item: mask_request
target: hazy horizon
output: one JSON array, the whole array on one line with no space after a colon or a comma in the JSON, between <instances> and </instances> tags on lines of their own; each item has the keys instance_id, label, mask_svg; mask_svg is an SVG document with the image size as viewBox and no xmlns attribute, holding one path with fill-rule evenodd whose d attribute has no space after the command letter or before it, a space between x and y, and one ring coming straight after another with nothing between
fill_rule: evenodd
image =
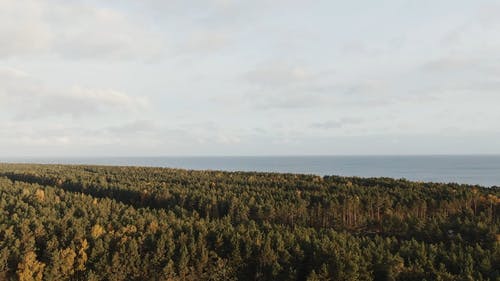
<instances>
[{"instance_id":1,"label":"hazy horizon","mask_svg":"<svg viewBox=\"0 0 500 281\"><path fill-rule=\"evenodd\" d=\"M470 156L487 157L499 157L500 154L490 153L492 154L478 154L473 153L469 154L269 154L247 155L242 154L240 155L236 154L232 155L193 155L189 154L177 155L174 154L170 155L98 155L94 156L82 155L75 155L53 156L49 155L43 156L32 156L28 155L24 156L2 156L0 160L5 159L66 159L74 158L87 159L119 158L227 158L247 158L276 157L280 158L295 157L466 157Z\"/></svg>"},{"instance_id":2,"label":"hazy horizon","mask_svg":"<svg viewBox=\"0 0 500 281\"><path fill-rule=\"evenodd\" d=\"M96 157L185 156L344 155L500 155L500 94L500 4L496 1L350 1L250 1L212 0L189 2L175 0L115 1L8 0L0 2L0 96L0 154L6 157Z\"/></svg>"}]
</instances>

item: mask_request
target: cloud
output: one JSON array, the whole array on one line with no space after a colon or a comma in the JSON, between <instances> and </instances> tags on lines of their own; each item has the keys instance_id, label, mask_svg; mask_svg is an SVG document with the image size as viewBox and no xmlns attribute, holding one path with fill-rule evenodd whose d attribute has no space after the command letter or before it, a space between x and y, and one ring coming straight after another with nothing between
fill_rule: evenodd
<instances>
[{"instance_id":1,"label":"cloud","mask_svg":"<svg viewBox=\"0 0 500 281\"><path fill-rule=\"evenodd\" d=\"M242 136L241 132L237 132L225 129L218 126L212 122L190 123L181 122L174 124L165 123L165 124L160 123L156 120L149 120L140 119L96 130L92 134L101 136L114 140L117 144L125 139L129 142L140 142L158 145L166 144L175 145L219 144L226 145L234 145L242 142Z\"/></svg>"},{"instance_id":2,"label":"cloud","mask_svg":"<svg viewBox=\"0 0 500 281\"><path fill-rule=\"evenodd\" d=\"M332 102L332 99L327 96L312 92L296 90L290 90L288 91L273 91L251 92L245 97L248 103L250 103L253 108L260 109L304 109L313 108L321 106L326 106Z\"/></svg>"},{"instance_id":3,"label":"cloud","mask_svg":"<svg viewBox=\"0 0 500 281\"><path fill-rule=\"evenodd\" d=\"M147 100L143 98L135 98L118 91L110 89L98 89L84 88L76 86L69 89L63 92L57 92L53 94L38 95L35 106L28 112L22 114L21 117L32 118L37 118L58 115L67 115L76 118L91 114L104 113L116 111L120 113L135 112L147 108L148 104Z\"/></svg>"},{"instance_id":4,"label":"cloud","mask_svg":"<svg viewBox=\"0 0 500 281\"><path fill-rule=\"evenodd\" d=\"M326 69L297 66L292 64L271 62L259 65L251 71L246 72L243 78L248 86L242 98L245 102L254 108L263 109L314 109L323 110L327 108L339 110L349 108L371 108L392 107L436 103L451 92L465 91L469 92L474 90L483 92L498 89L499 82L498 77L499 71L496 59L472 58L463 59L446 57L432 60L422 63L410 64L395 71L376 73L361 74L356 77L347 77L340 71L333 71ZM333 120L329 127L336 127ZM225 101L230 100L227 96Z\"/></svg>"},{"instance_id":5,"label":"cloud","mask_svg":"<svg viewBox=\"0 0 500 281\"><path fill-rule=\"evenodd\" d=\"M179 54L186 54L199 53L214 52L222 50L224 47L228 46L229 42L228 34L224 32L220 31L203 30L194 32L187 38L185 43L181 47L178 51Z\"/></svg>"},{"instance_id":6,"label":"cloud","mask_svg":"<svg viewBox=\"0 0 500 281\"><path fill-rule=\"evenodd\" d=\"M218 135L215 140L217 143L226 144L238 144L241 142L241 138L237 136L229 135Z\"/></svg>"},{"instance_id":7,"label":"cloud","mask_svg":"<svg viewBox=\"0 0 500 281\"><path fill-rule=\"evenodd\" d=\"M500 58L494 58L482 56L478 56L474 57L469 56L465 58L463 57L443 57L432 60L423 64L422 66L422 70L432 72L450 73L467 72L479 74L492 74L496 75L500 74L500 69L499 65L500 61Z\"/></svg>"},{"instance_id":8,"label":"cloud","mask_svg":"<svg viewBox=\"0 0 500 281\"><path fill-rule=\"evenodd\" d=\"M381 48L368 46L367 44L361 41L352 41L345 43L341 48L341 52L347 55L366 56L376 56L380 55L384 52Z\"/></svg>"},{"instance_id":9,"label":"cloud","mask_svg":"<svg viewBox=\"0 0 500 281\"><path fill-rule=\"evenodd\" d=\"M490 57L485 54L480 56L456 57L447 56L431 60L423 64L413 72L415 79L420 79L425 81L425 92L434 94L435 96L450 95L460 96L466 94L473 94L476 96L481 96L496 95L500 89L500 67L498 66L500 62L500 58Z\"/></svg>"},{"instance_id":10,"label":"cloud","mask_svg":"<svg viewBox=\"0 0 500 281\"><path fill-rule=\"evenodd\" d=\"M245 77L249 82L261 88L272 87L270 88L282 87L286 85L308 82L313 78L313 74L309 71L303 67L299 66L295 66L288 64L280 62L271 62L257 67L253 70L248 72Z\"/></svg>"},{"instance_id":11,"label":"cloud","mask_svg":"<svg viewBox=\"0 0 500 281\"><path fill-rule=\"evenodd\" d=\"M404 79L409 79L404 77L405 72L395 74L391 73L387 74L370 73L369 75L359 75L359 77L347 78L340 72L325 68L313 68L273 62L264 64L245 74L244 79L249 86L245 98L250 104L257 108L266 109L332 109L378 107L388 106L398 103L416 100L420 101L424 94L415 99L407 89Z\"/></svg>"},{"instance_id":12,"label":"cloud","mask_svg":"<svg viewBox=\"0 0 500 281\"><path fill-rule=\"evenodd\" d=\"M61 89L47 85L37 80L24 72L10 68L0 68L0 97L2 98L0 104L4 112L9 112L14 115L19 119L30 119L57 116L70 116L75 118L99 114L113 113L124 114L132 113L147 109L149 106L149 102L146 98L140 97L133 97L119 91L111 89L102 89L88 88L76 86L65 89Z\"/></svg>"},{"instance_id":13,"label":"cloud","mask_svg":"<svg viewBox=\"0 0 500 281\"><path fill-rule=\"evenodd\" d=\"M284 63L270 62L258 66L244 75L244 80L248 86L244 99L249 104L256 108L265 109L314 109L323 110L327 108L339 110L347 108L376 108L394 106L398 104L421 103L434 102L436 97L437 84L431 83L433 79L426 79L423 84L421 80L423 73L412 65L406 68L401 68L399 72L377 73L366 73L362 70L358 76L350 77L341 71L318 67L314 68Z\"/></svg>"},{"instance_id":14,"label":"cloud","mask_svg":"<svg viewBox=\"0 0 500 281\"><path fill-rule=\"evenodd\" d=\"M464 56L469 55L470 50L474 50L475 54L479 50L484 54L493 55L497 54L497 51L500 46L500 40L497 35L500 31L500 20L498 16L500 9L500 5L490 4L481 6L469 17L461 24L447 32L441 39L441 44L455 53L459 53Z\"/></svg>"},{"instance_id":15,"label":"cloud","mask_svg":"<svg viewBox=\"0 0 500 281\"><path fill-rule=\"evenodd\" d=\"M154 132L159 129L157 125L151 120L135 120L135 121L123 124L116 126L111 126L104 129L106 133L121 135L131 135Z\"/></svg>"},{"instance_id":16,"label":"cloud","mask_svg":"<svg viewBox=\"0 0 500 281\"><path fill-rule=\"evenodd\" d=\"M54 55L66 58L77 59L138 59L147 61L155 59L160 56L166 44L163 35L153 31L152 25L117 10L85 5L71 1L58 1L54 3L50 0L7 0L0 3L0 17L2 21L0 28L0 58L19 56L24 56L32 54L43 55Z\"/></svg>"},{"instance_id":17,"label":"cloud","mask_svg":"<svg viewBox=\"0 0 500 281\"><path fill-rule=\"evenodd\" d=\"M142 58L146 60L154 59L160 56L165 44L162 40L162 34L153 32L148 26L141 22L135 22L131 17L117 11L104 8L100 8L83 6L62 6L52 11L53 17L57 19L61 24L71 22L67 27L55 29L57 36L53 43L53 47L55 52L65 57L74 58L102 58L119 59Z\"/></svg>"},{"instance_id":18,"label":"cloud","mask_svg":"<svg viewBox=\"0 0 500 281\"><path fill-rule=\"evenodd\" d=\"M0 67L0 148L7 152L51 154L61 148L73 149L74 154L158 154L297 153L328 150L335 136L359 136L360 146L369 142L364 137L375 134L396 135L415 133L439 134L449 127L498 131L500 75L498 9L489 8L476 12L481 3L458 3L450 10L451 1L437 5L430 11L424 4L408 10L408 5L393 3L389 14L372 4L360 11L358 5L328 1L310 5L304 1L268 1L196 0L192 2L177 0L112 0L108 1L20 0L0 0L0 64L13 67ZM319 145L316 138L325 138Z\"/></svg>"},{"instance_id":19,"label":"cloud","mask_svg":"<svg viewBox=\"0 0 500 281\"><path fill-rule=\"evenodd\" d=\"M42 21L44 6L41 1L31 1L27 0L11 1L0 1L0 17L2 20L0 27L0 58L10 57L19 54L34 54L44 52L48 49L53 36L50 31L50 27L46 22Z\"/></svg>"},{"instance_id":20,"label":"cloud","mask_svg":"<svg viewBox=\"0 0 500 281\"><path fill-rule=\"evenodd\" d=\"M363 122L363 119L354 117L345 117L338 120L331 120L323 122L317 122L310 124L310 127L316 129L323 129L327 130L332 129L343 128L344 126L353 125L359 124Z\"/></svg>"},{"instance_id":21,"label":"cloud","mask_svg":"<svg viewBox=\"0 0 500 281\"><path fill-rule=\"evenodd\" d=\"M268 109L272 108L293 109L314 107L331 103L333 97L330 92L324 89L331 89L328 82L325 83L325 79L331 75L331 71L313 71L303 66L280 62L269 62L260 65L244 74L243 77L249 87L248 92L245 97L252 105L258 108Z\"/></svg>"},{"instance_id":22,"label":"cloud","mask_svg":"<svg viewBox=\"0 0 500 281\"><path fill-rule=\"evenodd\" d=\"M5 67L0 67L0 104L5 104L9 101L17 97L22 98L25 96L35 92L40 88L40 83L33 79L26 73L22 71L13 68Z\"/></svg>"}]
</instances>

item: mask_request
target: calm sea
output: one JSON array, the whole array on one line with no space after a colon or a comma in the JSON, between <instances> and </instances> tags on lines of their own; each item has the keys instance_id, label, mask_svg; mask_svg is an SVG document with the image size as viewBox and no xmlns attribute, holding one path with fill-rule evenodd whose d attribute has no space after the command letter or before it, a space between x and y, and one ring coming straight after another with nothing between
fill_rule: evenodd
<instances>
[{"instance_id":1,"label":"calm sea","mask_svg":"<svg viewBox=\"0 0 500 281\"><path fill-rule=\"evenodd\" d=\"M297 173L369 177L381 177L404 178L417 181L450 182L473 184L477 184L485 186L500 186L500 155L496 156L310 156L256 157L124 157L100 158L1 158L0 162L49 163L70 164L88 164L167 167L203 170L252 171Z\"/></svg>"}]
</instances>

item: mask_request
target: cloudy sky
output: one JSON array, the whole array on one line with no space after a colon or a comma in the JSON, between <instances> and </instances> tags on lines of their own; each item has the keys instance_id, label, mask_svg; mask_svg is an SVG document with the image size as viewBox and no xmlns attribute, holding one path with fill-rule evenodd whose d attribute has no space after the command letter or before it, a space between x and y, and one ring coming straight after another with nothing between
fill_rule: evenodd
<instances>
[{"instance_id":1,"label":"cloudy sky","mask_svg":"<svg viewBox=\"0 0 500 281\"><path fill-rule=\"evenodd\" d=\"M221 0L105 0L0 0L0 154L6 156L115 156L224 155L425 154L451 154L500 153L500 5L499 1L441 0L346 1L264 0L243 1Z\"/></svg>"}]
</instances>

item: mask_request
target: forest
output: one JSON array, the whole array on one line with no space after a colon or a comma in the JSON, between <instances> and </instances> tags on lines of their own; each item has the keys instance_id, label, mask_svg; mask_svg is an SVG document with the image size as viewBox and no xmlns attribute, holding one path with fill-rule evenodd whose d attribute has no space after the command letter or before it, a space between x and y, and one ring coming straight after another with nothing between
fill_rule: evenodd
<instances>
[{"instance_id":1,"label":"forest","mask_svg":"<svg viewBox=\"0 0 500 281\"><path fill-rule=\"evenodd\" d=\"M64 165L0 164L0 280L110 280L311 280L500 280L500 188L455 184L413 182L402 179L349 177L247 172L198 171L163 168Z\"/></svg>"}]
</instances>

